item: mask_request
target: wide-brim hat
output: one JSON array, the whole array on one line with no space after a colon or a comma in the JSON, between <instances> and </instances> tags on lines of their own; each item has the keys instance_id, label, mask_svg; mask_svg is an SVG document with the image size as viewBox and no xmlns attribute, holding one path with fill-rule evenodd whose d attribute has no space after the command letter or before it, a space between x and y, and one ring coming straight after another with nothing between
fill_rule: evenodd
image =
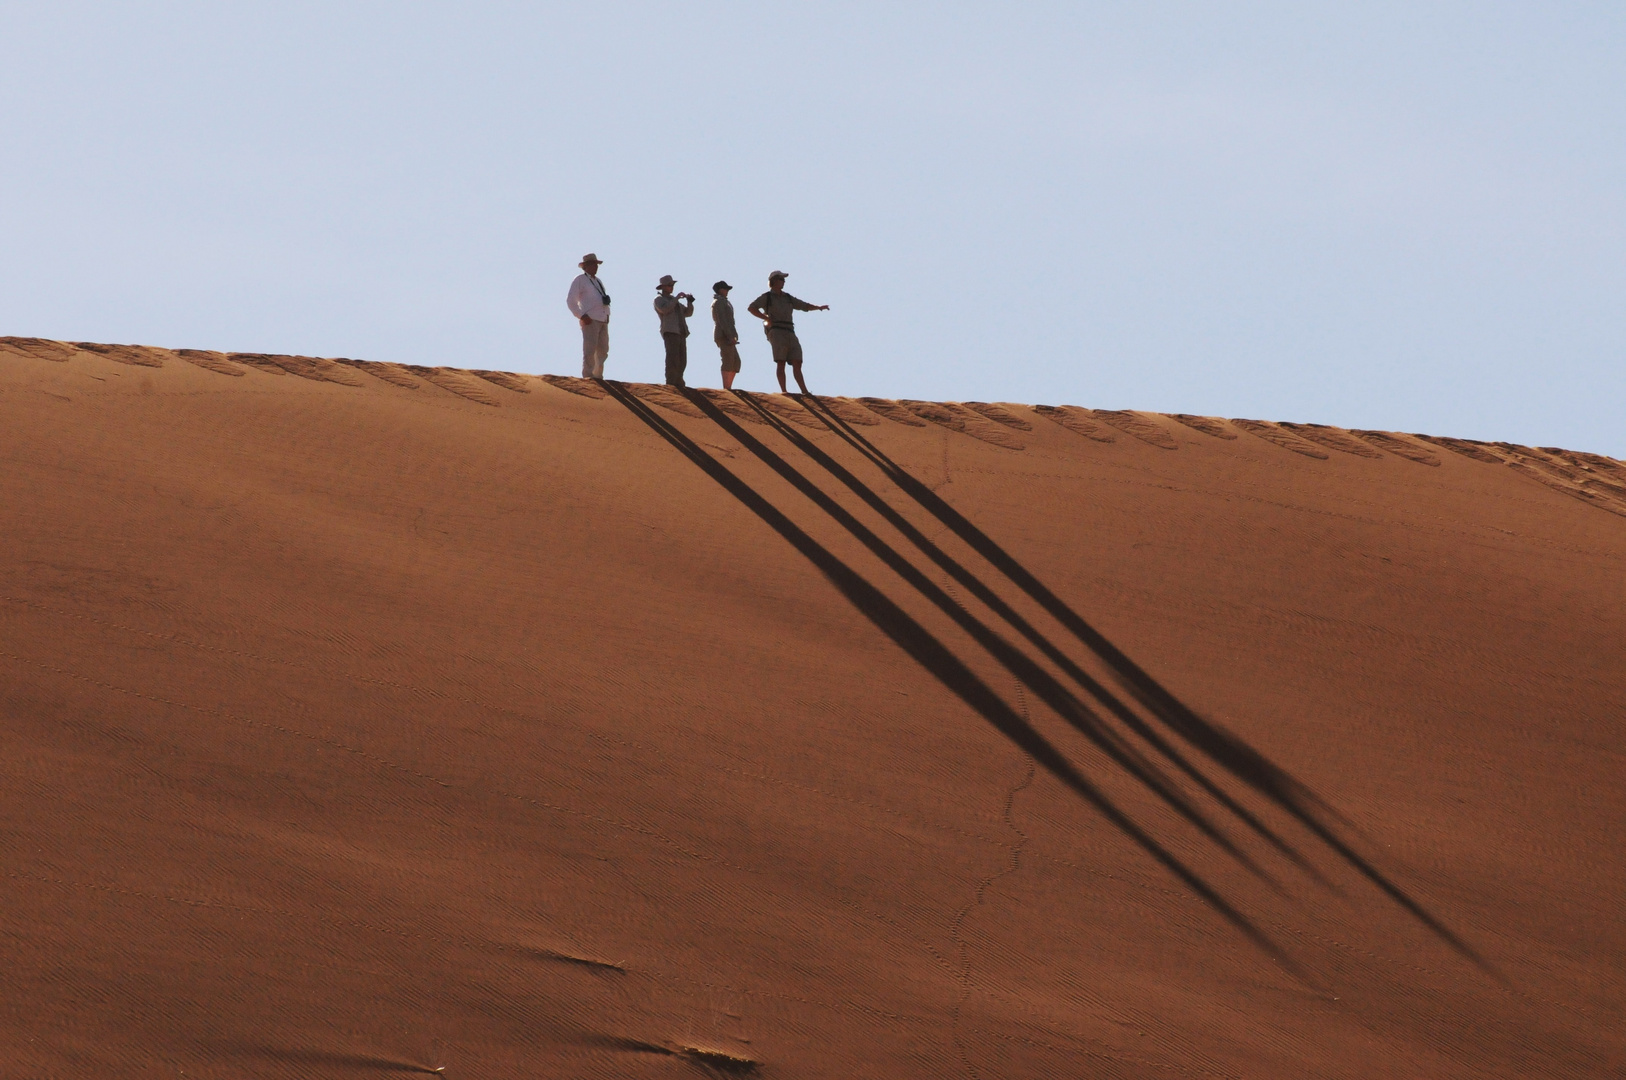
<instances>
[{"instance_id":1,"label":"wide-brim hat","mask_svg":"<svg viewBox=\"0 0 1626 1080\"><path fill-rule=\"evenodd\" d=\"M788 273L777 270L772 272L768 275L768 279L770 282L776 279L782 280L788 277Z\"/></svg>"},{"instance_id":2,"label":"wide-brim hat","mask_svg":"<svg viewBox=\"0 0 1626 1080\"><path fill-rule=\"evenodd\" d=\"M590 252L582 258L579 265L584 265L589 263L598 264L602 264L603 260L599 259L595 254Z\"/></svg>"},{"instance_id":3,"label":"wide-brim hat","mask_svg":"<svg viewBox=\"0 0 1626 1080\"><path fill-rule=\"evenodd\" d=\"M675 284L676 279L670 275L663 275L659 281L659 285L663 286Z\"/></svg>"},{"instance_id":4,"label":"wide-brim hat","mask_svg":"<svg viewBox=\"0 0 1626 1080\"><path fill-rule=\"evenodd\" d=\"M729 283L721 280L713 284L713 293L725 290L729 290L733 287Z\"/></svg>"}]
</instances>

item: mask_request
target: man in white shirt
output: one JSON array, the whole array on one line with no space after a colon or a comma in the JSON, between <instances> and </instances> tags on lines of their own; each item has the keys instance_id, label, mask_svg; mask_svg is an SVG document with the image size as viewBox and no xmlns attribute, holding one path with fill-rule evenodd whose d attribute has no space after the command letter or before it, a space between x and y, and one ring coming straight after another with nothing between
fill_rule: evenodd
<instances>
[{"instance_id":1,"label":"man in white shirt","mask_svg":"<svg viewBox=\"0 0 1626 1080\"><path fill-rule=\"evenodd\" d=\"M583 337L583 378L602 379L608 351L608 324L610 313L610 298L597 277L597 270L601 263L596 254L588 253L579 264L583 271L571 284L567 297L567 306L580 323Z\"/></svg>"}]
</instances>

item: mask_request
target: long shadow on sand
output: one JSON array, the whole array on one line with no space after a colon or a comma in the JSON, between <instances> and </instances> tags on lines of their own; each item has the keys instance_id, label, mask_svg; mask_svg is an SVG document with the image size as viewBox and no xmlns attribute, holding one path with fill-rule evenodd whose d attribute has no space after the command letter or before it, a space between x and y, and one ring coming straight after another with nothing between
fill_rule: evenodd
<instances>
[{"instance_id":1,"label":"long shadow on sand","mask_svg":"<svg viewBox=\"0 0 1626 1080\"><path fill-rule=\"evenodd\" d=\"M1006 622L1153 751L1150 758L1060 680L964 608L928 576L772 450L701 395L691 393L690 400L750 452L832 518L1089 741L1230 856L1280 890L1276 883L1188 798L1159 762L1167 762L1231 814L1306 872L1316 872L1289 843L1232 798L1188 756L1134 712L1130 705L1085 671L971 571L941 549L855 475L746 394L738 395L784 438L860 498L928 558ZM1209 884L1122 811L1047 739L986 684L941 641L882 592L809 535L767 499L618 383L602 384L623 405L800 551L858 610L975 711L1208 902L1236 928L1290 972L1307 977L1290 958ZM935 494L812 399L802 401L895 484L962 538L1076 636L1165 728L1291 813L1456 949L1484 967L1477 955L1332 833L1319 815L1328 811L1312 794L1238 739L1200 719L1073 612L1030 573Z\"/></svg>"},{"instance_id":2,"label":"long shadow on sand","mask_svg":"<svg viewBox=\"0 0 1626 1080\"><path fill-rule=\"evenodd\" d=\"M1329 818L1344 819L1309 788L1234 735L1197 714L1074 611L1019 562L937 494L886 455L814 396L797 394L797 399L903 492L955 534L1060 623L1106 667L1115 679L1154 719L1223 770L1296 820L1333 852L1465 958L1500 978L1487 961L1335 833ZM1172 752L1165 740L1148 734L1127 705L1067 660L1054 660L1058 650L1024 622L1013 624L1109 710L1224 805L1304 868L1304 858L1288 850L1281 840L1222 793L1213 781L1194 773L1187 759ZM830 457L777 418L770 419L776 429L892 521L897 515L887 505ZM1014 613L980 582L967 581L965 586L1008 621ZM912 527L905 534L950 573L952 561ZM772 415L744 395L765 419Z\"/></svg>"}]
</instances>

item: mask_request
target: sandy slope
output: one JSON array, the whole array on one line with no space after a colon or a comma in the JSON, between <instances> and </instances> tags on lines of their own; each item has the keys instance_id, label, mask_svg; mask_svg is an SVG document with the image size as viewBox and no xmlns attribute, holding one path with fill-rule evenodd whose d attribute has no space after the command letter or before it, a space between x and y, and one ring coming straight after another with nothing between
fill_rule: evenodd
<instances>
[{"instance_id":1,"label":"sandy slope","mask_svg":"<svg viewBox=\"0 0 1626 1080\"><path fill-rule=\"evenodd\" d=\"M0 1076L359 1076L438 1069L453 1078L537 1076L994 1077L1615 1076L1626 1064L1622 753L1626 692L1626 472L1606 458L1133 414L832 402L836 417L779 398L679 400L660 388L580 383L283 358L1 343L0 846Z\"/></svg>"}]
</instances>

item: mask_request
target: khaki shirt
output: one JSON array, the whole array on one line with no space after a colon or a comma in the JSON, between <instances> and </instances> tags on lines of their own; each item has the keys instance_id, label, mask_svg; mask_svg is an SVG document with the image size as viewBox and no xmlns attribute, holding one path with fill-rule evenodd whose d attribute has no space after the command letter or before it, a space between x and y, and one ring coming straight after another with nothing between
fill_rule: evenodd
<instances>
[{"instance_id":1,"label":"khaki shirt","mask_svg":"<svg viewBox=\"0 0 1626 1080\"><path fill-rule=\"evenodd\" d=\"M717 297L710 308L715 325L714 340L717 345L735 344L738 340L734 310L731 302L725 298Z\"/></svg>"},{"instance_id":2,"label":"khaki shirt","mask_svg":"<svg viewBox=\"0 0 1626 1080\"><path fill-rule=\"evenodd\" d=\"M674 295L656 295L654 302L654 308L660 318L660 330L662 334L676 334L687 337L689 333L686 318L694 314L694 302L691 298L686 302L687 306Z\"/></svg>"},{"instance_id":3,"label":"khaki shirt","mask_svg":"<svg viewBox=\"0 0 1626 1080\"><path fill-rule=\"evenodd\" d=\"M794 331L793 318L793 311L815 311L815 306L807 303L783 291L776 293L771 289L752 301L750 307L761 311L769 316L768 328Z\"/></svg>"}]
</instances>

